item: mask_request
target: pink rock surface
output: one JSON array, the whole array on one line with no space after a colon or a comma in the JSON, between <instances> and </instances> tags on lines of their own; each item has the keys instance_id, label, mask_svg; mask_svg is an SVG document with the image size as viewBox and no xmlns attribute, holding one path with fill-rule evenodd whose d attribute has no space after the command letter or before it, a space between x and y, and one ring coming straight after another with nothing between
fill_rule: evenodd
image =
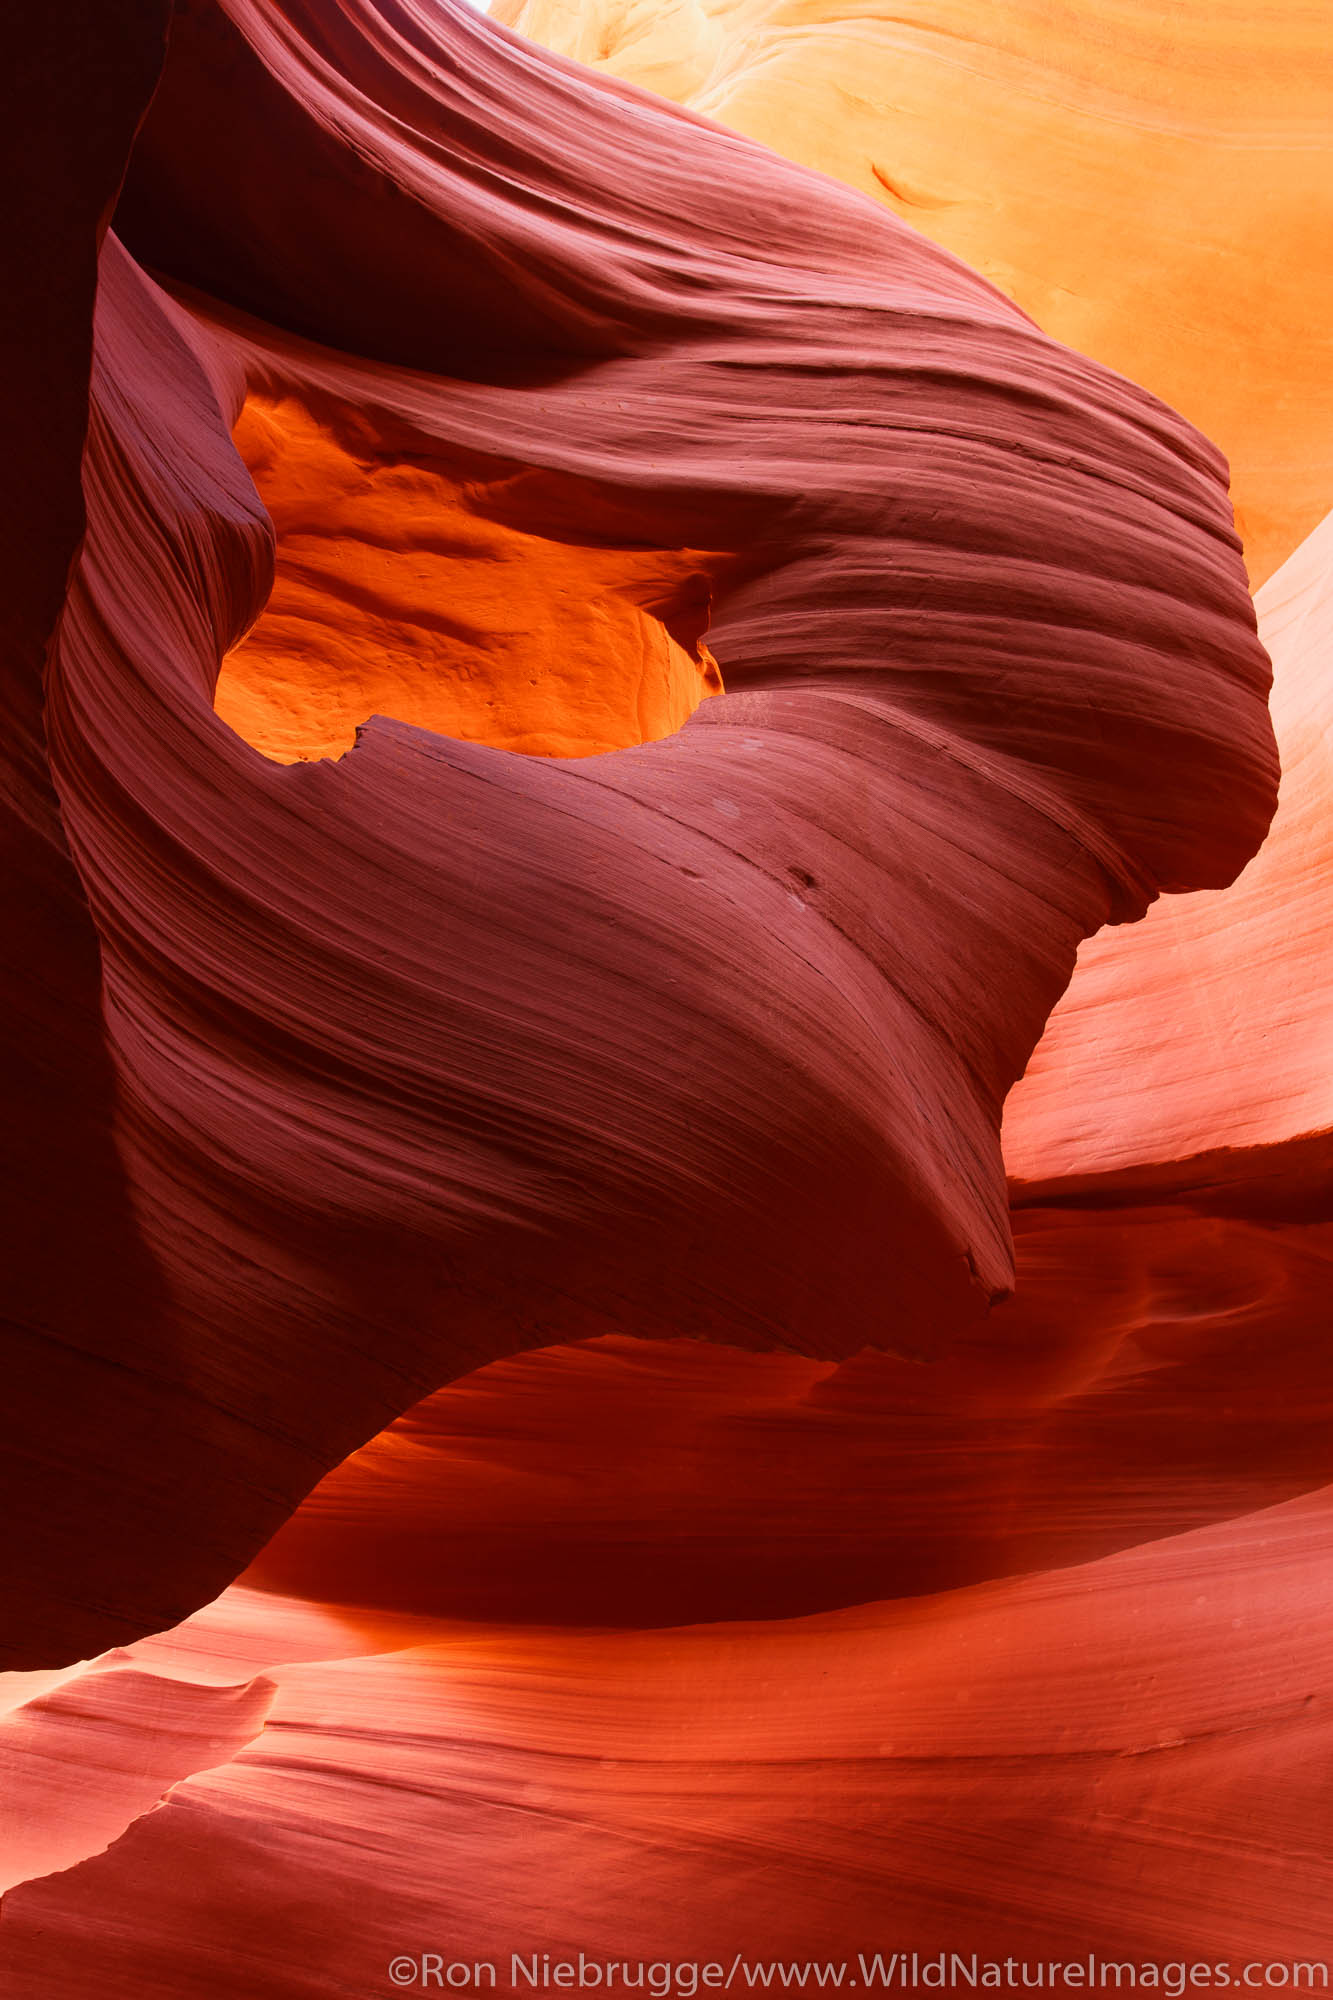
<instances>
[{"instance_id":1,"label":"pink rock surface","mask_svg":"<svg viewBox=\"0 0 1333 2000\"><path fill-rule=\"evenodd\" d=\"M1326 1493L1079 1568L803 1621L628 1634L461 1629L431 1645L339 1663L275 1668L276 1696L262 1736L223 1767L186 1780L104 1854L7 1896L0 1954L15 2000L96 1990L114 2000L151 1991L256 1999L387 1988L389 1962L405 1954L496 1965L498 1991L522 1991L510 1955L709 1962L906 1951L1226 1963L1319 1957L1328 1880L1328 1762L1330 1497Z\"/></svg>"},{"instance_id":2,"label":"pink rock surface","mask_svg":"<svg viewBox=\"0 0 1333 2000\"><path fill-rule=\"evenodd\" d=\"M232 1686L196 1685L138 1671L124 1654L121 1665L114 1656L0 1719L0 1782L7 1803L0 1838L0 1893L31 1877L59 1872L105 1847L181 1778L210 1765L225 1762L260 1731L273 1689L262 1678Z\"/></svg>"}]
</instances>

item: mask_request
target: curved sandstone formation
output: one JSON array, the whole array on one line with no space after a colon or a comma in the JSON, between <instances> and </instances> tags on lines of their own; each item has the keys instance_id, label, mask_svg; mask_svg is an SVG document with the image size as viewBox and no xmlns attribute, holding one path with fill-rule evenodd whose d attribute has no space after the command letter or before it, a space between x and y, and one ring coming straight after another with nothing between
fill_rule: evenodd
<instances>
[{"instance_id":1,"label":"curved sandstone formation","mask_svg":"<svg viewBox=\"0 0 1333 2000\"><path fill-rule=\"evenodd\" d=\"M165 71L160 10L108 0L20 23L11 135L52 201L7 206L17 360L3 376L21 504L6 536L6 928L14 1006L0 1650L1 1848L0 1986L16 2000L302 2000L436 1985L531 1992L512 1959L681 1966L677 1992L823 1982L739 1968L822 1959L869 1986L857 1954L1080 1962L1241 1965L1326 1957L1333 1374L1322 1010L1327 523L1250 607L1219 454L1147 393L1066 351L884 204L962 248L1051 327L1186 394L1239 452L1251 551L1279 544L1326 475L1321 391L1306 396L1300 482L1289 408L1293 221L1291 136L1313 117L1298 9L1152 26L1147 6L1080 6L818 16L808 6L591 11L542 32L758 130L850 180L867 136L879 205L438 0L211 0L176 7ZM1210 315L1208 366L1180 321Z\"/></svg>"},{"instance_id":2,"label":"curved sandstone formation","mask_svg":"<svg viewBox=\"0 0 1333 2000\"><path fill-rule=\"evenodd\" d=\"M47 668L46 732L63 827L101 955L100 1055L115 1076L115 1172L88 1219L127 1244L109 1317L103 1271L89 1268L58 1343L33 1314L47 1417L26 1423L19 1493L36 1528L5 1635L11 1665L47 1667L173 1620L227 1583L327 1468L440 1383L498 1355L587 1334L686 1335L838 1358L872 1345L921 1354L977 1324L1012 1282L998 1116L1088 933L1168 890L1226 884L1258 844L1274 803L1266 680L1216 452L1150 396L1053 344L981 280L872 205L682 113L591 79L463 12L231 0L178 13L165 74L135 149L117 224L173 297L112 237L104 247L84 483L89 527ZM536 697L494 725L497 741L604 755L519 756L486 740L485 698L366 720L350 753L330 759L356 706L307 611L324 587L305 547L278 553L288 592L268 614L275 533L229 433L262 459L281 411L277 492L350 465L328 532L375 554L345 583L366 622L327 613L378 699L390 625L432 670L472 650L499 688L534 631ZM254 625L230 698L303 622L307 676L286 742L254 718L255 748L212 705L221 665ZM471 588L437 610L429 563L503 560L533 594L508 643ZM563 649L590 645L584 590L597 579L613 717L566 704ZM666 693L642 697L650 629Z\"/></svg>"},{"instance_id":3,"label":"curved sandstone formation","mask_svg":"<svg viewBox=\"0 0 1333 2000\"><path fill-rule=\"evenodd\" d=\"M169 1787L202 1768L224 1763L259 1733L273 1691L262 1678L236 1684L200 1685L140 1671L126 1657L110 1660L0 1717L0 1777L7 1803L6 1824L0 1837L0 1894L26 1880L64 1870L109 1846L133 1819L155 1806Z\"/></svg>"},{"instance_id":4,"label":"curved sandstone formation","mask_svg":"<svg viewBox=\"0 0 1333 2000\"><path fill-rule=\"evenodd\" d=\"M1260 631L1274 663L1272 707L1283 769L1278 815L1259 855L1226 894L1163 900L1140 925L1086 942L1074 977L1004 1115L1005 1157L1021 1200L1041 1199L1042 1190L1144 1190L1175 1185L1264 1186L1270 1203L1308 1205L1326 1191L1333 1154L1333 1034L1329 1018L1330 940L1333 935L1333 674L1333 522L1331 515L1257 595Z\"/></svg>"},{"instance_id":5,"label":"curved sandstone formation","mask_svg":"<svg viewBox=\"0 0 1333 2000\"><path fill-rule=\"evenodd\" d=\"M1228 453L1252 581L1262 582L1333 504L1333 373L1322 247L1333 225L1330 159L1333 101L1323 16L1303 0L1170 8L1154 0L1084 0L1064 8L1027 0L703 0L495 0L495 16L561 53L678 100L878 199L991 278L1052 334L1143 383L1188 415Z\"/></svg>"},{"instance_id":6,"label":"curved sandstone formation","mask_svg":"<svg viewBox=\"0 0 1333 2000\"><path fill-rule=\"evenodd\" d=\"M867 1352L841 1364L692 1344L604 1340L501 1361L432 1396L325 1478L247 1572L259 1587L303 1600L529 1625L641 1626L789 1616L970 1585L1027 1570L1061 1568L1277 1503L1333 1480L1333 1364L1324 1327L1333 1274L1333 1232L1327 1223L1244 1219L1195 1201L1101 1211L1031 1207L1016 1212L1016 1295L933 1366Z\"/></svg>"},{"instance_id":7,"label":"curved sandstone formation","mask_svg":"<svg viewBox=\"0 0 1333 2000\"><path fill-rule=\"evenodd\" d=\"M7 1895L0 1958L16 2000L96 1989L115 2000L160 1988L188 2000L276 2000L384 1985L395 1960L496 1968L497 1991L530 1990L511 1958L696 1965L831 1960L856 1975L861 1951L1026 1960L1031 1968L1087 1959L1228 1967L1320 1959L1330 1862L1317 1830L1327 1813L1330 1493L1075 1568L805 1620L634 1633L445 1628L370 1655L345 1642L324 1658L291 1663L289 1601L249 1595L225 1622L249 1625L252 1657L273 1634L273 1704L260 1737L222 1766L187 1779L100 1855Z\"/></svg>"}]
</instances>

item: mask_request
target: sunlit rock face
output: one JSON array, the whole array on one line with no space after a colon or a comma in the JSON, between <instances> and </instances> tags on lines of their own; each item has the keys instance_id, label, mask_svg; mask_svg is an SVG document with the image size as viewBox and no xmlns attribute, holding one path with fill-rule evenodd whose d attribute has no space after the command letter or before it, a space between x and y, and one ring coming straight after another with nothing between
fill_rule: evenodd
<instances>
[{"instance_id":1,"label":"sunlit rock face","mask_svg":"<svg viewBox=\"0 0 1333 2000\"><path fill-rule=\"evenodd\" d=\"M381 713L446 734L532 755L590 755L672 735L721 681L703 638L711 595L711 558L703 551L628 547L614 509L602 508L608 544L570 539L571 522L581 511L594 531L597 499L583 482L465 451L429 436L413 459L373 435L354 379L341 399L312 408L296 396L248 398L235 434L277 534L274 588L254 629L223 661L214 701L219 714L265 754L285 762L342 754L369 715Z\"/></svg>"},{"instance_id":2,"label":"sunlit rock face","mask_svg":"<svg viewBox=\"0 0 1333 2000\"><path fill-rule=\"evenodd\" d=\"M1333 75L1327 61L1327 18L1306 0L1223 0L1208 8L1135 0L905 0L586 0L495 0L494 14L542 43L612 75L663 93L875 197L988 276L1050 332L1149 387L1190 417L1228 452L1252 582L1261 583L1333 504L1333 374L1322 250L1333 228Z\"/></svg>"},{"instance_id":3,"label":"sunlit rock face","mask_svg":"<svg viewBox=\"0 0 1333 2000\"><path fill-rule=\"evenodd\" d=\"M1291 538L1324 474L1315 396L1300 462L1275 371L1279 254L1315 93L1297 17L1185 30L1142 9L989 10L980 40L947 13L831 24L759 13L523 14L528 31L746 127L739 135L568 62L446 0L209 0L175 9L107 0L85 20L16 28L11 133L51 201L12 205L11 420L25 498L6 541L12 1094L4 1560L0 1575L0 1981L6 1994L268 2000L431 1986L435 1959L531 1991L512 1958L746 1966L883 1953L1267 1963L1325 1954L1332 1373L1325 955L1329 527L1308 536L1252 604L1218 449L1154 396L1170 329L1209 307L1219 163L1262 152L1271 231L1209 338L1171 351L1240 461L1249 554ZM1072 297L1114 299L1092 336L1015 283L1019 223ZM925 113L981 207L894 150ZM884 49L915 52L884 111ZM870 130L876 189L849 162Z\"/></svg>"}]
</instances>

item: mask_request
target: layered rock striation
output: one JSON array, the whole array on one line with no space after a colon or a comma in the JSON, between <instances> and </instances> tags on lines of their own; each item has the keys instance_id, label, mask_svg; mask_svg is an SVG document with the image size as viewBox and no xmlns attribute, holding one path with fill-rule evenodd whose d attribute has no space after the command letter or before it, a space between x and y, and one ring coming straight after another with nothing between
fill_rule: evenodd
<instances>
[{"instance_id":1,"label":"layered rock striation","mask_svg":"<svg viewBox=\"0 0 1333 2000\"><path fill-rule=\"evenodd\" d=\"M83 1015L110 1101L62 1131L71 1154L113 1144L80 1226L115 1235L115 1308L98 1261L79 1267L58 1338L34 1311L20 1336L40 1358L42 1400L24 1407L18 1495L37 1527L12 1587L11 1664L45 1667L170 1623L232 1578L325 1470L438 1385L506 1352L600 1333L692 1337L838 1358L871 1346L925 1354L978 1323L1013 1283L998 1117L1088 934L1170 890L1226 884L1258 845L1275 796L1267 681L1216 451L1146 393L1054 344L981 279L875 206L686 113L589 76L463 10L225 3L180 11L102 258L83 480L89 525L48 652L43 745L101 987ZM456 656L474 694L359 720L354 748L327 756L406 647L426 685ZM271 715L240 736L237 689L262 684L294 621L309 675L279 743ZM484 685L509 687L522 659L530 686L496 740L569 755L527 756L489 742ZM322 569L290 510L301 505L343 551ZM232 430L274 492L286 568Z\"/></svg>"}]
</instances>

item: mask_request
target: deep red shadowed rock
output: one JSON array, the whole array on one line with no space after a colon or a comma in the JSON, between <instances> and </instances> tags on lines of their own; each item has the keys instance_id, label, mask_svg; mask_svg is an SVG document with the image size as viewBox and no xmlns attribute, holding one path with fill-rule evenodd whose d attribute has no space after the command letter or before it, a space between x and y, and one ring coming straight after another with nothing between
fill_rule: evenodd
<instances>
[{"instance_id":1,"label":"deep red shadowed rock","mask_svg":"<svg viewBox=\"0 0 1333 2000\"><path fill-rule=\"evenodd\" d=\"M236 1573L325 1469L442 1381L514 1349L605 1332L692 1336L839 1358L872 1343L931 1352L979 1320L1012 1277L997 1118L1087 931L1140 912L1156 888L1226 882L1258 842L1273 802L1265 678L1216 454L1142 392L1051 344L978 279L873 206L676 112L596 82L454 11L424 12L341 8L322 50L276 7L187 12L125 212L139 248L227 301L171 305L114 244L104 258L85 546L50 675L49 729L66 830L98 928L126 1191L168 1308L120 1350L139 1410L174 1409L131 1454L120 1416L77 1459L33 1472L33 1516L57 1479L86 1537L79 1569L57 1536L37 1545L57 1607L11 1658L40 1665L172 1620ZM479 454L551 477L570 501L566 532L719 554L710 639L728 687L670 738L588 760L527 759L376 718L342 761L277 766L232 733L210 707L219 663L265 602L272 532L228 435L246 386L288 392L359 435L370 460ZM553 322L514 315L529 358L495 384L493 307L469 297L477 330L422 353L464 227L485 239L471 269L542 243L519 290L537 314L546 263L609 339L562 363ZM272 80L212 120L193 40L239 26ZM306 216L300 332L374 348L373 365L236 316L237 304L293 324L282 264L290 202ZM410 192L412 255L343 198L367 162ZM238 248L242 190L229 133L264 167L267 223ZM183 267L165 220L179 187L199 209L198 261ZM375 339L328 302L333 294L381 317Z\"/></svg>"},{"instance_id":2,"label":"deep red shadowed rock","mask_svg":"<svg viewBox=\"0 0 1333 2000\"><path fill-rule=\"evenodd\" d=\"M0 36L0 157L6 194L0 221L0 874L0 999L4 1012L4 1107L0 1119L0 1269L3 1273L3 1443L0 1447L0 1517L8 1524L0 1585L0 1659L37 1641L48 1660L80 1655L111 1571L142 1558L126 1547L151 1531L116 1499L115 1553L85 1543L87 1521L163 1419L163 1386L139 1380L128 1394L121 1360L161 1310L158 1277L139 1245L112 1139L113 1079L101 1023L99 942L65 838L46 756L42 672L85 521L79 474L87 419L98 251L134 134L163 60L168 0L51 0L51 5L9 10ZM40 1604L40 1631L23 1634Z\"/></svg>"},{"instance_id":3,"label":"deep red shadowed rock","mask_svg":"<svg viewBox=\"0 0 1333 2000\"><path fill-rule=\"evenodd\" d=\"M1031 1209L1016 1216L1017 1291L987 1322L931 1367L868 1352L840 1365L690 1344L608 1340L502 1361L434 1395L327 1476L251 1567L247 1579L277 1593L442 1616L537 1624L672 1625L707 1619L783 1617L1077 1563L1289 1498L1333 1478L1333 1358L1322 1321L1333 1283L1333 1229L1244 1218L1181 1205L1105 1213Z\"/></svg>"}]
</instances>

